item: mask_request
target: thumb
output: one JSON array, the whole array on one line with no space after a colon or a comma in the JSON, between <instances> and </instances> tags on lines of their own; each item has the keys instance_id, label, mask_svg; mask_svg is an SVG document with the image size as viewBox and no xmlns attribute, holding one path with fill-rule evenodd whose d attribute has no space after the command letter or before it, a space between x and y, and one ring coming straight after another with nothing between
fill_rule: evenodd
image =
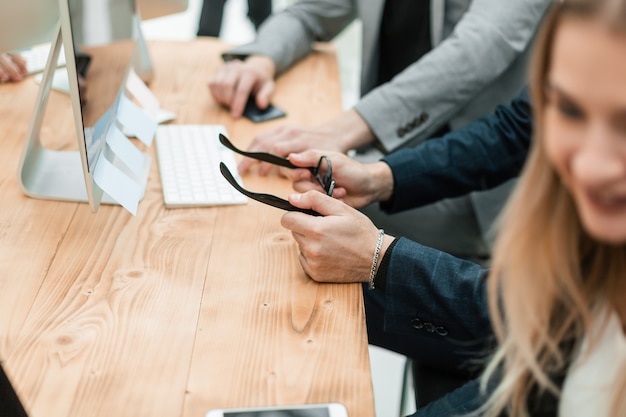
<instances>
[{"instance_id":1,"label":"thumb","mask_svg":"<svg viewBox=\"0 0 626 417\"><path fill-rule=\"evenodd\" d=\"M346 204L323 193L313 190L300 194L291 194L288 198L290 203L299 208L311 209L324 216L335 215L340 215L346 212Z\"/></svg>"}]
</instances>

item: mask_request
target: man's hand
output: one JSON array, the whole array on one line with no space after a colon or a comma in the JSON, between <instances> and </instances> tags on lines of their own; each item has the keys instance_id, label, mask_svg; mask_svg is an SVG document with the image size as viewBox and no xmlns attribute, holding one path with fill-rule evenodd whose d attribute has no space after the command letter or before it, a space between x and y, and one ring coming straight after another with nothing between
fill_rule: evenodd
<instances>
[{"instance_id":1,"label":"man's hand","mask_svg":"<svg viewBox=\"0 0 626 417\"><path fill-rule=\"evenodd\" d=\"M351 149L373 142L374 136L368 125L355 110L349 110L327 123L313 127L291 126L281 126L257 135L253 140L248 150L254 152L266 152L285 157L292 153L302 152L309 149L318 149L335 151L344 153ZM239 165L239 171L243 174L259 161L248 158L244 158ZM263 162L259 169L259 175L265 175L272 169L272 165Z\"/></svg>"},{"instance_id":2,"label":"man's hand","mask_svg":"<svg viewBox=\"0 0 626 417\"><path fill-rule=\"evenodd\" d=\"M377 201L387 201L393 193L393 175L390 167L384 162L378 162L367 164L360 163L352 159L345 154L332 151L311 150L300 153L291 154L287 157L293 164L302 167L315 167L323 154L331 160L332 175L336 182L333 197L338 199L355 208L360 208ZM321 186L308 169L300 169L296 170L282 169L282 173L293 181L293 188L300 193L313 190L324 192Z\"/></svg>"},{"instance_id":3,"label":"man's hand","mask_svg":"<svg viewBox=\"0 0 626 417\"><path fill-rule=\"evenodd\" d=\"M289 212L282 217L281 222L282 226L291 231L300 251L300 262L305 272L315 281L340 283L363 282L368 281L374 253L378 237L378 229L365 215L337 200L315 191L310 191L304 194L289 195L289 202L297 207L313 209L325 217L317 217L298 212ZM394 237L385 235L379 256L379 263Z\"/></svg>"},{"instance_id":4,"label":"man's hand","mask_svg":"<svg viewBox=\"0 0 626 417\"><path fill-rule=\"evenodd\" d=\"M27 73L26 63L24 59L19 55L12 54L6 53L0 53L0 82L17 81L22 80Z\"/></svg>"},{"instance_id":5,"label":"man's hand","mask_svg":"<svg viewBox=\"0 0 626 417\"><path fill-rule=\"evenodd\" d=\"M210 91L217 102L230 108L231 115L235 118L241 117L249 96L254 94L258 108L265 109L268 105L273 94L275 85L274 81L275 71L275 65L270 58L262 56L250 56L243 61L237 60L226 62L209 83Z\"/></svg>"}]
</instances>

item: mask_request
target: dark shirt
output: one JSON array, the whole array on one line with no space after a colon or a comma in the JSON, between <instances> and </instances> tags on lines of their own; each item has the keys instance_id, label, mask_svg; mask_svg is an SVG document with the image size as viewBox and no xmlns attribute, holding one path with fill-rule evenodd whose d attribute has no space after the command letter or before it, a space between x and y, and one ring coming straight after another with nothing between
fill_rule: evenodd
<instances>
[{"instance_id":1,"label":"dark shirt","mask_svg":"<svg viewBox=\"0 0 626 417\"><path fill-rule=\"evenodd\" d=\"M378 85L385 83L391 79L430 50L431 46L430 31L430 0L386 0L380 28L379 46L380 50L379 58ZM407 16L413 17L407 20Z\"/></svg>"}]
</instances>

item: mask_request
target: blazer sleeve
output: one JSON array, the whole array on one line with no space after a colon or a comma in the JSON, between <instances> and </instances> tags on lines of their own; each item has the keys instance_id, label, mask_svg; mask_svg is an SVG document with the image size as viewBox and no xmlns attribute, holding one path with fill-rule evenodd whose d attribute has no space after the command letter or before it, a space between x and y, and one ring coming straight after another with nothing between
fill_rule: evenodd
<instances>
[{"instance_id":1,"label":"blazer sleeve","mask_svg":"<svg viewBox=\"0 0 626 417\"><path fill-rule=\"evenodd\" d=\"M390 82L373 90L362 98L354 108L364 119L373 131L385 153L404 145L425 139L444 124L495 81L526 51L551 0L474 0L448 37L420 59L408 67Z\"/></svg>"},{"instance_id":2,"label":"blazer sleeve","mask_svg":"<svg viewBox=\"0 0 626 417\"><path fill-rule=\"evenodd\" d=\"M475 342L492 336L486 293L486 278L489 270L476 263L458 258L441 251L421 245L406 238L400 237L392 250L388 268L385 289L385 328L395 333L415 334L416 330L427 333L459 343ZM416 326L416 318L425 326ZM431 329L426 323L434 325Z\"/></svg>"},{"instance_id":3,"label":"blazer sleeve","mask_svg":"<svg viewBox=\"0 0 626 417\"><path fill-rule=\"evenodd\" d=\"M224 59L242 58L249 55L266 55L274 61L278 75L283 72L296 62L312 51L314 41L326 42L331 40L352 22L357 16L357 11L352 0L299 0L278 13L270 16L259 29L256 39L252 42L229 50L223 54Z\"/></svg>"},{"instance_id":4,"label":"blazer sleeve","mask_svg":"<svg viewBox=\"0 0 626 417\"><path fill-rule=\"evenodd\" d=\"M381 204L381 209L389 213L397 212L431 203L441 199L461 196L473 191L485 190L496 186L518 175L527 157L531 142L533 125L528 89L524 89L509 105L498 106L493 115L489 115L436 139L429 140L414 148L401 149L382 159L391 167L394 179L394 192L391 199Z\"/></svg>"},{"instance_id":5,"label":"blazer sleeve","mask_svg":"<svg viewBox=\"0 0 626 417\"><path fill-rule=\"evenodd\" d=\"M425 363L442 370L448 362L455 361L482 368L492 351L495 342L488 309L486 287L487 269L475 263L457 258L438 250L426 247L405 238L398 238L392 250L388 268L384 293L384 325L386 331L403 335L407 343L419 343L420 363ZM473 379L457 389L417 410L411 417L459 416L475 411L484 403L488 394L480 391L479 379ZM491 391L495 380L488 383L487 392ZM435 363L441 358L445 358L446 364Z\"/></svg>"}]
</instances>

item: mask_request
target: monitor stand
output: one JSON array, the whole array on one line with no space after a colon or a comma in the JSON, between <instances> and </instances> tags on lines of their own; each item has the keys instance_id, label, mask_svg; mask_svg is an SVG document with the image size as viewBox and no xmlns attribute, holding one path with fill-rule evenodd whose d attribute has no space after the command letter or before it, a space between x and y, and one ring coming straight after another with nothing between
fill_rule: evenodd
<instances>
[{"instance_id":1,"label":"monitor stand","mask_svg":"<svg viewBox=\"0 0 626 417\"><path fill-rule=\"evenodd\" d=\"M109 196L95 183L89 170L83 138L83 130L79 96L75 83L70 82L70 94L79 150L57 150L46 148L40 141L41 128L57 62L63 40L66 39L65 49L68 78L76 76L76 71L71 34L59 24L52 44L36 99L36 104L31 119L18 169L18 180L24 193L30 197L38 199L79 202L88 202L95 213L101 202L107 204L120 204ZM141 188L145 191L151 163L146 163L139 181Z\"/></svg>"},{"instance_id":2,"label":"monitor stand","mask_svg":"<svg viewBox=\"0 0 626 417\"><path fill-rule=\"evenodd\" d=\"M133 62L133 66L135 71L142 81L148 86L154 77L153 66L146 40L141 29L141 21L137 13L136 18L137 32L137 52L134 57Z\"/></svg>"}]
</instances>

